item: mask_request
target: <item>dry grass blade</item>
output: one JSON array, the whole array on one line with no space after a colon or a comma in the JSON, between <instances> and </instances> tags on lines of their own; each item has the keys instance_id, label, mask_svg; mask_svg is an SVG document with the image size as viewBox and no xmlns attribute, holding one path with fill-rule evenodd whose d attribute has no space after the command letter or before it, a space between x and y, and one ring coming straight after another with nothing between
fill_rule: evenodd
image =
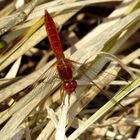
<instances>
[{"instance_id":1,"label":"dry grass blade","mask_svg":"<svg viewBox=\"0 0 140 140\"><path fill-rule=\"evenodd\" d=\"M14 19L12 19L9 21L8 22L8 23L1 27L0 28L0 35L2 35L3 34L9 30L14 26L23 21L27 18L28 15L33 9L39 1L37 0L33 0L33 2L32 0L24 10L17 13L14 17Z\"/></svg>"},{"instance_id":2,"label":"dry grass blade","mask_svg":"<svg viewBox=\"0 0 140 140\"><path fill-rule=\"evenodd\" d=\"M14 82L7 87L5 88L0 90L0 102L1 102L8 98L9 97L14 95L26 88L32 84L39 79L39 78L50 66L51 65L46 65L48 66L45 66L39 70L25 77L20 80L20 79Z\"/></svg>"},{"instance_id":3,"label":"dry grass blade","mask_svg":"<svg viewBox=\"0 0 140 140\"><path fill-rule=\"evenodd\" d=\"M61 8L61 10L66 12L67 14L67 11L74 11L78 8L82 8L84 6L92 4L96 4L105 2L109 2L113 0L99 0L101 1L95 0L91 0L93 1L89 0L83 1L69 0L69 3L67 0L67 3L63 1L61 1L63 2L59 4L59 3L53 6L55 7L51 8L50 6L50 12L58 12ZM30 14L27 20L31 20L30 19L38 17L43 15L44 13L42 12L42 8L43 10L48 9L48 4L44 4L40 6L39 6L35 9L34 9L33 13ZM118 1L119 2L122 0L115 0L116 3Z\"/></svg>"},{"instance_id":4,"label":"dry grass blade","mask_svg":"<svg viewBox=\"0 0 140 140\"><path fill-rule=\"evenodd\" d=\"M130 74L133 79L137 78L136 77L134 73L133 75L133 71L132 73L130 69L129 71L129 68L119 59L115 56L111 54L104 52L100 52L99 55L108 57L110 59L114 60L125 70Z\"/></svg>"},{"instance_id":5,"label":"dry grass blade","mask_svg":"<svg viewBox=\"0 0 140 140\"><path fill-rule=\"evenodd\" d=\"M20 58L16 60L16 61L10 70L5 77L5 78L9 79L7 78L15 78L19 69L19 68L21 61L21 56Z\"/></svg>"},{"instance_id":6,"label":"dry grass blade","mask_svg":"<svg viewBox=\"0 0 140 140\"><path fill-rule=\"evenodd\" d=\"M55 139L57 140L61 140L59 139L64 140L66 136L65 136L67 121L68 116L69 102L69 96L67 93L64 98L64 100L62 104L61 115L60 114L58 125L56 129Z\"/></svg>"},{"instance_id":7,"label":"dry grass blade","mask_svg":"<svg viewBox=\"0 0 140 140\"><path fill-rule=\"evenodd\" d=\"M13 117L12 117L1 131L0 134L2 138L3 136L3 140L4 139L10 138L13 134L14 132L19 126L23 121L30 113L42 100L46 98L47 95L48 97L50 93L46 92L46 89L49 89L50 84L48 84L44 83L44 87L42 84L36 87L36 90L34 90L27 96L30 96L26 102L24 102L24 106L22 106L22 109L21 109L17 112L13 114ZM23 104L22 100L21 99L19 103L22 103ZM40 91L41 89L41 93L39 94L38 94ZM26 96L25 98L27 98ZM20 104L19 105L20 107Z\"/></svg>"},{"instance_id":8,"label":"dry grass blade","mask_svg":"<svg viewBox=\"0 0 140 140\"><path fill-rule=\"evenodd\" d=\"M7 59L8 56L8 58L12 56L14 57L14 59L18 56L13 56L13 54L19 50L21 45L25 43L28 39L28 37L29 39L31 35L41 26L42 26L44 20L42 17L40 20L36 22L34 26L33 26L28 30L22 34L17 38L17 40L20 39L20 41L19 41L15 44L13 46L11 50L12 51L3 52L5 53L0 55L2 55L1 58L0 64L3 65Z\"/></svg>"}]
</instances>

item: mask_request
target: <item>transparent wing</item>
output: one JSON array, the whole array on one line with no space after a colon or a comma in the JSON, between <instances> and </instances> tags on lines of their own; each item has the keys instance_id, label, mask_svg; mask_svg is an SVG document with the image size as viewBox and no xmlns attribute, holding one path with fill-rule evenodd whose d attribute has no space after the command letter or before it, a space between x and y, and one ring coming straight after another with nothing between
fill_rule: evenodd
<instances>
[{"instance_id":1,"label":"transparent wing","mask_svg":"<svg viewBox=\"0 0 140 140\"><path fill-rule=\"evenodd\" d=\"M80 81L79 79L78 84L84 86L84 84L86 85L93 86L93 89L97 88L99 93L101 93L109 99L111 99L114 95L116 91L117 93L117 89L113 89L109 88L109 84L115 79L118 78L124 81L124 78L120 76L118 76L118 71L119 73L120 68L112 65L112 64L109 65L107 69L103 70L102 69L100 70L104 72L99 72L101 71L94 68L93 72L91 69L92 68L87 67L86 68L84 64L79 66L79 67L80 68L75 68L75 66L77 63L72 61L74 66L72 67L76 70L77 76L78 74L77 78L80 77ZM129 84L125 79L125 83ZM108 87L106 91L105 87ZM114 90L115 92L113 93L112 91ZM119 89L121 88L119 85ZM123 108L124 108L124 107L120 104ZM82 81L81 83L79 82ZM79 65L79 63L77 64Z\"/></svg>"},{"instance_id":2,"label":"transparent wing","mask_svg":"<svg viewBox=\"0 0 140 140\"><path fill-rule=\"evenodd\" d=\"M35 107L42 102L57 88L58 84L59 83L55 81L56 76L56 72L55 65L52 65L48 70L44 71L44 73L43 74L39 76L39 79L35 81L32 87L31 86L25 89L24 92L25 93L27 94L23 97L23 91L22 94L21 99L19 98L20 99L11 106L11 107L4 111L0 114L0 124L1 124L6 120L13 115L13 116L8 122L6 125L7 127L10 120L14 119L14 114L18 114L19 113L22 117L23 118L19 117L20 118L19 122L21 123L29 114ZM13 84L12 84L11 87L15 85ZM20 112L24 113L21 115ZM24 110L26 112L21 112ZM29 89L32 89L30 92ZM26 78L28 79L28 75ZM31 78L30 74L29 77ZM16 91L15 93L12 94L16 94ZM23 109L26 108L26 110ZM26 82L28 82L27 80ZM21 86L20 84L19 86ZM28 94L27 92L28 90Z\"/></svg>"}]
</instances>

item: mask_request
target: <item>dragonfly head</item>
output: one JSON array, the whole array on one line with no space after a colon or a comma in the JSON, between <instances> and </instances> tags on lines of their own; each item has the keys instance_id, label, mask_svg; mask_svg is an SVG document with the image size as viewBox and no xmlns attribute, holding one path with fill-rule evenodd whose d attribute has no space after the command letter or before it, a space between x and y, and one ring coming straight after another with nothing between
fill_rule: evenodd
<instances>
[{"instance_id":1,"label":"dragonfly head","mask_svg":"<svg viewBox=\"0 0 140 140\"><path fill-rule=\"evenodd\" d=\"M63 85L65 90L68 92L66 93L70 93L69 94L75 91L75 90L77 86L77 82L74 80L66 80L68 81L64 81Z\"/></svg>"}]
</instances>

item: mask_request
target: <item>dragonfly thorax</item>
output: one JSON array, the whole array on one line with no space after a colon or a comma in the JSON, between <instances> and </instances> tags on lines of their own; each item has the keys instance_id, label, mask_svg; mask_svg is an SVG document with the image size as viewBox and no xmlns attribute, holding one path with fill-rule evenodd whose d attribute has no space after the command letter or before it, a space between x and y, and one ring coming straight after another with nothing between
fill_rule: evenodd
<instances>
[{"instance_id":1,"label":"dragonfly thorax","mask_svg":"<svg viewBox=\"0 0 140 140\"><path fill-rule=\"evenodd\" d=\"M64 89L68 92L66 93L70 93L74 92L77 86L77 82L74 80L67 80L69 81L64 81L63 84Z\"/></svg>"},{"instance_id":2,"label":"dragonfly thorax","mask_svg":"<svg viewBox=\"0 0 140 140\"><path fill-rule=\"evenodd\" d=\"M72 79L73 79L72 67L71 69L72 66L70 61L66 59L59 59L61 60L57 61L57 68L59 76L62 81L68 81Z\"/></svg>"}]
</instances>

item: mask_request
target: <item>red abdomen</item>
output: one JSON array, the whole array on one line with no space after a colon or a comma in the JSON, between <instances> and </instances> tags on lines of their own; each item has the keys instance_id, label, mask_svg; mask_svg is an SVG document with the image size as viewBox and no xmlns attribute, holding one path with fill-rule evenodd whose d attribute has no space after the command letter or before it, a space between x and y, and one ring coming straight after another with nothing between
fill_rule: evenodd
<instances>
[{"instance_id":1,"label":"red abdomen","mask_svg":"<svg viewBox=\"0 0 140 140\"><path fill-rule=\"evenodd\" d=\"M62 47L59 36L58 31L54 22L52 18L48 13L49 12L45 11L45 25L46 31L48 35L49 41L52 49L57 59L65 58L64 57L64 56L63 52Z\"/></svg>"}]
</instances>

